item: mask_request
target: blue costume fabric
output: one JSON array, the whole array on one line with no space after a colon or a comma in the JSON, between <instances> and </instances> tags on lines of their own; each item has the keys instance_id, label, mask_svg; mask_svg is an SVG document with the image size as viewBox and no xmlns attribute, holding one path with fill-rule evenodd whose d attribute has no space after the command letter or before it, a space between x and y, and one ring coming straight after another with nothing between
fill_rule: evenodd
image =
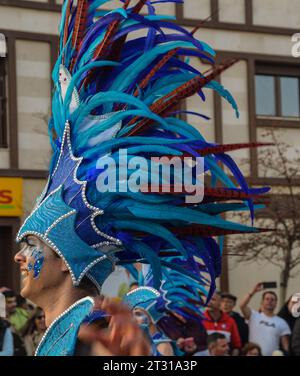
<instances>
[{"instance_id":1,"label":"blue costume fabric","mask_svg":"<svg viewBox=\"0 0 300 376\"><path fill-rule=\"evenodd\" d=\"M69 270L74 286L78 286L85 276L99 289L117 264L129 267L136 262L150 264L153 288L159 289L163 280L163 269L176 271L186 276L203 290L203 305L210 298L215 288L215 280L221 273L222 237L228 234L259 232L259 229L226 220L223 216L228 212L248 210L252 219L255 207L254 202L267 188L250 189L240 169L226 151L259 145L236 144L220 145L205 140L199 130L207 117L204 113L191 113L199 125L198 129L181 118L182 111L180 105L183 100L195 94L199 94L199 109L205 101L205 90L213 90L229 102L238 117L238 108L232 96L214 77L232 65L233 61L214 68L215 53L211 46L196 38L194 34L175 24L171 16L157 15L155 8L157 3L182 3L182 0L120 0L120 7L109 11L102 9L110 0L64 0L62 7L62 17L59 29L60 34L59 53L52 75L54 85L51 118L49 122L49 135L52 151L48 182L33 211L25 221L17 236L18 243L31 234L40 238L64 260ZM150 183L150 167L152 158L161 156L185 158L204 158L205 183L203 201L194 203L186 202L187 193L183 190L177 191L176 186L168 192L164 191L165 180L157 176L158 190L144 191ZM134 192L128 189L129 176L124 175L123 149L127 151L127 163L134 162L134 157L143 157L149 170L139 172L140 188ZM112 162L116 170L115 189L105 189L107 171L103 166ZM190 57L201 59L213 67L204 74L190 64ZM189 166L193 184L198 180L196 165ZM181 258L179 263L170 262L169 257L174 254ZM177 181L176 172L172 170L169 183ZM226 167L232 177L225 173L222 167ZM43 351L44 344L37 353Z\"/></svg>"},{"instance_id":2,"label":"blue costume fabric","mask_svg":"<svg viewBox=\"0 0 300 376\"><path fill-rule=\"evenodd\" d=\"M154 283L152 273L148 265L143 265L142 271L136 273L140 287L127 293L122 301L129 306L132 310L137 309L147 312L148 317L158 330L152 338L153 346L156 346L163 342L170 342L173 348L177 350L176 345L176 340L180 338L194 337L197 341L198 347L205 346L206 339L205 330L202 324L203 317L202 313L205 307L210 286L209 280L205 280L204 275L201 275L202 279L202 283L176 270L175 266L183 266L192 276L197 273L197 269L185 261L184 257L175 256L167 258L168 263L174 268L162 268L163 279L159 291L153 288ZM195 334L195 327L197 332Z\"/></svg>"},{"instance_id":3,"label":"blue costume fabric","mask_svg":"<svg viewBox=\"0 0 300 376\"><path fill-rule=\"evenodd\" d=\"M78 332L81 325L93 309L94 302L92 298L87 297L78 301L70 307L51 323L38 346L35 356L73 356L76 348Z\"/></svg>"}]
</instances>

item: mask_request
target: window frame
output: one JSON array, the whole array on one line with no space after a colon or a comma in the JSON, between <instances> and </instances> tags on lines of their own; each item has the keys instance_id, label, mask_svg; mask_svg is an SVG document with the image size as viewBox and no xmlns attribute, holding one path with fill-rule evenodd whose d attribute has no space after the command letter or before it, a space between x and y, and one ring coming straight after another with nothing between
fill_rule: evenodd
<instances>
[{"instance_id":1,"label":"window frame","mask_svg":"<svg viewBox=\"0 0 300 376\"><path fill-rule=\"evenodd\" d=\"M255 70L253 79L254 83L254 100L255 112L256 126L259 127L295 128L300 129L300 115L297 117L282 116L281 99L281 90L280 77L294 77L298 78L299 82L299 102L300 100L300 67L294 64L283 64L276 62L265 62L255 61ZM260 115L256 113L256 107L255 102L256 96L255 83L255 79L257 75L267 75L275 77L275 108L276 114L275 116L267 115Z\"/></svg>"},{"instance_id":2,"label":"window frame","mask_svg":"<svg viewBox=\"0 0 300 376\"><path fill-rule=\"evenodd\" d=\"M0 113L0 148L5 149L9 148L8 147L8 117L7 119L8 114L7 107L8 100L7 87L6 89L7 83L7 67L6 58L0 58L0 80L4 79L3 80L3 95L2 97L0 92L0 99L3 103L3 113ZM3 76L1 77L2 74L1 71L3 67ZM2 118L3 120L3 125L2 122Z\"/></svg>"},{"instance_id":3,"label":"window frame","mask_svg":"<svg viewBox=\"0 0 300 376\"><path fill-rule=\"evenodd\" d=\"M0 169L0 176L13 177L22 177L43 178L48 174L43 170L21 170L19 167L19 151L18 132L17 101L17 88L16 65L16 40L24 40L48 42L51 46L51 71L53 68L56 60L59 43L58 42L58 36L49 34L41 34L26 32L7 30L0 28L0 33L5 35L7 43L7 113L7 128L9 131L8 143L9 157L9 168Z\"/></svg>"},{"instance_id":4,"label":"window frame","mask_svg":"<svg viewBox=\"0 0 300 376\"><path fill-rule=\"evenodd\" d=\"M46 2L31 1L17 0L0 0L0 5L8 6L19 7L30 9L44 10L51 11L55 11L60 12L61 8L61 4L57 4L55 0L49 0Z\"/></svg>"}]
</instances>

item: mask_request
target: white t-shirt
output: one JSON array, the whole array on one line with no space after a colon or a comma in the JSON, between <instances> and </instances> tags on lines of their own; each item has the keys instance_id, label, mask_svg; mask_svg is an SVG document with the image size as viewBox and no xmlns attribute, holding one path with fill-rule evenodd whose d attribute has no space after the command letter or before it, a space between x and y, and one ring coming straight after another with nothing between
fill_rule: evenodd
<instances>
[{"instance_id":1,"label":"white t-shirt","mask_svg":"<svg viewBox=\"0 0 300 376\"><path fill-rule=\"evenodd\" d=\"M286 321L281 318L277 316L269 317L264 314L251 309L251 314L250 318L248 322L249 326L249 341L257 343L261 347L263 356L271 356L274 351L279 349L280 343L280 338L285 335L290 335L291 333L290 329Z\"/></svg>"}]
</instances>

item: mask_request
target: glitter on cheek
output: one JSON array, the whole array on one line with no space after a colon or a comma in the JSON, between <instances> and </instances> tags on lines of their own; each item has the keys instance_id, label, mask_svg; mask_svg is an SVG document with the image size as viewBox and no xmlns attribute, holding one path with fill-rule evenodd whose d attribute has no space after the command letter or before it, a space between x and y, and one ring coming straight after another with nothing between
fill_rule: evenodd
<instances>
[{"instance_id":1,"label":"glitter on cheek","mask_svg":"<svg viewBox=\"0 0 300 376\"><path fill-rule=\"evenodd\" d=\"M41 255L35 262L34 267L33 265L34 274L33 278L35 279L38 278L42 268L44 261L44 256Z\"/></svg>"},{"instance_id":2,"label":"glitter on cheek","mask_svg":"<svg viewBox=\"0 0 300 376\"><path fill-rule=\"evenodd\" d=\"M31 256L34 260L34 264L31 262L28 263L28 271L32 271L33 269L33 278L36 279L39 277L44 261L45 258L44 257L43 252L35 248L32 253Z\"/></svg>"}]
</instances>

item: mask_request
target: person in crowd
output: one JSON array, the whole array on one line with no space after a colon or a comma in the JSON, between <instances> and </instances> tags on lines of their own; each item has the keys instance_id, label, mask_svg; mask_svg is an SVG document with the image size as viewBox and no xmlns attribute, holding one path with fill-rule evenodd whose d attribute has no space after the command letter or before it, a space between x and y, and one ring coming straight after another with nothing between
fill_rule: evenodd
<instances>
[{"instance_id":1,"label":"person in crowd","mask_svg":"<svg viewBox=\"0 0 300 376\"><path fill-rule=\"evenodd\" d=\"M291 341L291 351L292 355L296 356L300 356L300 294L298 293L299 294L294 294L290 300L290 310L296 319L293 327Z\"/></svg>"},{"instance_id":2,"label":"person in crowd","mask_svg":"<svg viewBox=\"0 0 300 376\"><path fill-rule=\"evenodd\" d=\"M204 314L205 318L203 324L208 334L218 332L224 334L229 344L231 352L234 356L238 355L241 348L241 341L237 326L235 320L226 313L221 311L221 296L220 292L215 292L207 306L207 309Z\"/></svg>"},{"instance_id":3,"label":"person in crowd","mask_svg":"<svg viewBox=\"0 0 300 376\"><path fill-rule=\"evenodd\" d=\"M173 356L174 352L171 343L172 341L161 333L157 328L152 319L150 315L145 309L138 308L133 309L133 314L140 327L144 329L147 335L149 335L151 341L153 345L152 353L156 356L157 354L165 356Z\"/></svg>"},{"instance_id":4,"label":"person in crowd","mask_svg":"<svg viewBox=\"0 0 300 376\"><path fill-rule=\"evenodd\" d=\"M285 320L287 323L291 331L292 331L296 321L296 317L294 317L291 311L293 304L292 299L293 295L289 297L289 298L284 304L278 313L278 316Z\"/></svg>"},{"instance_id":5,"label":"person in crowd","mask_svg":"<svg viewBox=\"0 0 300 376\"><path fill-rule=\"evenodd\" d=\"M262 354L260 346L257 344L252 342L248 342L243 348L241 354L241 356L262 356Z\"/></svg>"},{"instance_id":6,"label":"person in crowd","mask_svg":"<svg viewBox=\"0 0 300 376\"><path fill-rule=\"evenodd\" d=\"M3 295L5 296L6 308L6 316L11 326L10 327L12 333L13 339L13 349L14 356L22 356L26 355L26 352L24 344L21 338L21 332L27 322L29 315L27 311L22 308L17 307L17 302L15 293L11 290L4 290Z\"/></svg>"},{"instance_id":7,"label":"person in crowd","mask_svg":"<svg viewBox=\"0 0 300 376\"><path fill-rule=\"evenodd\" d=\"M33 305L20 295L16 295L17 308L21 308L28 312L31 317L32 314L35 309L34 305Z\"/></svg>"},{"instance_id":8,"label":"person in crowd","mask_svg":"<svg viewBox=\"0 0 300 376\"><path fill-rule=\"evenodd\" d=\"M289 298L282 307L278 313L278 316L285 320L287 323L291 331L292 333L293 331L293 329L296 322L296 318L292 313L293 300L292 302L293 295L289 297ZM291 353L291 337L289 337L289 353ZM283 350L282 348L281 346L281 350Z\"/></svg>"},{"instance_id":9,"label":"person in crowd","mask_svg":"<svg viewBox=\"0 0 300 376\"><path fill-rule=\"evenodd\" d=\"M181 337L177 339L176 344L177 348L185 355L194 355L197 350L197 345L195 341L194 337L183 338Z\"/></svg>"},{"instance_id":10,"label":"person in crowd","mask_svg":"<svg viewBox=\"0 0 300 376\"><path fill-rule=\"evenodd\" d=\"M274 311L275 311L278 299L276 293L273 291L265 291L262 296L260 312L257 311L249 307L249 303L252 297L258 292L263 290L263 283L259 283L240 301L240 308L246 320L248 320L249 328L249 341L259 344L262 350L262 354L265 356L271 356L274 351L279 349L281 345L286 355L288 354L289 346L289 338L291 331L285 320L275 315Z\"/></svg>"},{"instance_id":11,"label":"person in crowd","mask_svg":"<svg viewBox=\"0 0 300 376\"><path fill-rule=\"evenodd\" d=\"M16 334L20 335L24 327L27 323L29 317L29 313L26 309L17 306L17 299L16 295L13 290L8 290L3 292L4 295L6 300L6 311L7 317L9 321L14 329Z\"/></svg>"},{"instance_id":12,"label":"person in crowd","mask_svg":"<svg viewBox=\"0 0 300 376\"><path fill-rule=\"evenodd\" d=\"M211 356L228 356L229 354L229 347L227 339L225 335L219 332L214 332L210 334L209 334L207 339L209 354Z\"/></svg>"},{"instance_id":13,"label":"person in crowd","mask_svg":"<svg viewBox=\"0 0 300 376\"><path fill-rule=\"evenodd\" d=\"M237 326L241 340L241 343L243 347L248 341L248 337L249 331L247 323L246 323L244 318L237 312L233 311L237 301L237 297L232 294L228 292L223 292L221 295L221 310L233 318L237 325Z\"/></svg>"},{"instance_id":14,"label":"person in crowd","mask_svg":"<svg viewBox=\"0 0 300 376\"><path fill-rule=\"evenodd\" d=\"M298 317L293 328L291 340L291 349L292 355L296 356L300 356L300 317Z\"/></svg>"},{"instance_id":15,"label":"person in crowd","mask_svg":"<svg viewBox=\"0 0 300 376\"><path fill-rule=\"evenodd\" d=\"M36 349L42 338L46 330L45 317L43 310L39 307L37 307L32 314L27 323L24 329L23 334L23 338L27 355L32 357L35 353Z\"/></svg>"},{"instance_id":16,"label":"person in crowd","mask_svg":"<svg viewBox=\"0 0 300 376\"><path fill-rule=\"evenodd\" d=\"M10 323L5 319L6 313L6 306L5 297L1 292L0 294L0 356L12 356L14 352L13 343L13 338L12 333L10 327Z\"/></svg>"}]
</instances>

